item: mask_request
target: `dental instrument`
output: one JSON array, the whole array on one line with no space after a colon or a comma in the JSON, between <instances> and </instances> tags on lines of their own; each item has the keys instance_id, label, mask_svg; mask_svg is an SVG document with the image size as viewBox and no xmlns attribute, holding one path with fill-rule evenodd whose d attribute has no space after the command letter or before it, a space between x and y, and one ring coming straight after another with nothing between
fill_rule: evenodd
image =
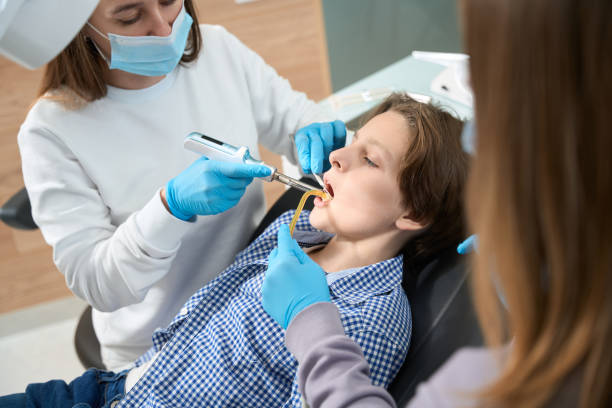
<instances>
[{"instance_id":1,"label":"dental instrument","mask_svg":"<svg viewBox=\"0 0 612 408\"><path fill-rule=\"evenodd\" d=\"M331 195L327 189L324 182L320 176L318 174L314 173L313 172L313 176L314 176L316 180L322 188L324 192L330 196L332 196Z\"/></svg>"},{"instance_id":2,"label":"dental instrument","mask_svg":"<svg viewBox=\"0 0 612 408\"><path fill-rule=\"evenodd\" d=\"M321 189L300 181L281 173L274 167L267 164L260 160L253 158L250 154L248 147L244 146L237 147L223 142L198 132L192 132L184 139L184 148L203 155L212 160L259 165L267 166L271 171L270 175L261 179L269 182L276 181L305 192L313 190L321 190Z\"/></svg>"}]
</instances>

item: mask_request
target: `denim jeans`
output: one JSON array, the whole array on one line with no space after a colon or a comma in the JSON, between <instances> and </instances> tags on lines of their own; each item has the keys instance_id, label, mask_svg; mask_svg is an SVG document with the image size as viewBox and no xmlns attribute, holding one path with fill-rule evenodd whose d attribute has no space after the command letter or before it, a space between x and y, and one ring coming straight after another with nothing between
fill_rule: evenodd
<instances>
[{"instance_id":1,"label":"denim jeans","mask_svg":"<svg viewBox=\"0 0 612 408\"><path fill-rule=\"evenodd\" d=\"M0 397L0 408L19 407L62 407L85 408L110 408L123 398L125 391L125 381L128 370L117 373L95 369L91 368L68 384L61 380L54 380L44 383L37 383L28 385L25 393L9 395L4 397Z\"/></svg>"}]
</instances>

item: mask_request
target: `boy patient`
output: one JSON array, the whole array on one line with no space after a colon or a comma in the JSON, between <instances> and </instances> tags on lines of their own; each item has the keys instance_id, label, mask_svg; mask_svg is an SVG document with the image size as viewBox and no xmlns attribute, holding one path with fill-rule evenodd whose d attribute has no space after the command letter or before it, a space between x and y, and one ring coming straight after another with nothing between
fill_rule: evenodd
<instances>
[{"instance_id":1,"label":"boy patient","mask_svg":"<svg viewBox=\"0 0 612 408\"><path fill-rule=\"evenodd\" d=\"M369 364L374 385L388 386L400 368L408 348L411 331L410 307L404 289L412 284L419 269L441 251L457 244L463 237L462 195L467 173L467 158L460 145L462 122L438 107L417 102L404 94L393 94L378 107L348 145L331 153L329 160L332 168L324 174L324 181L333 198L327 202L316 197L313 212L304 211L300 216L293 237L310 257L326 271L331 300L339 309L345 332L360 345ZM296 377L297 363L283 344L283 329L261 307L261 286L271 251L276 247L279 228L290 221L294 211L289 211L278 218L254 241L249 245L221 275L194 294L169 326L154 333L152 349L137 361L134 368L116 374L91 369L68 385L59 381L31 385L18 397L40 404L46 401L51 406L59 406L58 401L42 398L54 392L74 404L80 402L72 391L82 387L94 394L91 406L109 406L114 401L121 401L117 406L288 407L301 405Z\"/></svg>"}]
</instances>

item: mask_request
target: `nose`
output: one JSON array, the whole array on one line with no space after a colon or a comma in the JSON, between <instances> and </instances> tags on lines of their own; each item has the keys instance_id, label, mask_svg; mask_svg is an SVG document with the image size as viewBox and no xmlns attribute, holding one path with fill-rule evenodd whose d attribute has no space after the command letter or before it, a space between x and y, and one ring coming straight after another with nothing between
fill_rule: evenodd
<instances>
[{"instance_id":1,"label":"nose","mask_svg":"<svg viewBox=\"0 0 612 408\"><path fill-rule=\"evenodd\" d=\"M162 12L161 8L158 6L152 14L152 24L149 35L155 36L159 36L164 37L170 35L172 31L172 26L174 21L176 17L169 21L167 17Z\"/></svg>"},{"instance_id":2,"label":"nose","mask_svg":"<svg viewBox=\"0 0 612 408\"><path fill-rule=\"evenodd\" d=\"M329 154L329 160L332 167L337 169L335 170L341 171L345 170L347 166L346 152L346 147L335 150Z\"/></svg>"}]
</instances>

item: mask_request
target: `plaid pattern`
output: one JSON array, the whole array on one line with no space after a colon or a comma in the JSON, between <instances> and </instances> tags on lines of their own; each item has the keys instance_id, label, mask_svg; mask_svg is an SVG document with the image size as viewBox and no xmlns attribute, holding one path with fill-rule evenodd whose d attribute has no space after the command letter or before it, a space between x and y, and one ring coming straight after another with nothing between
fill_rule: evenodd
<instances>
[{"instance_id":1,"label":"plaid pattern","mask_svg":"<svg viewBox=\"0 0 612 408\"><path fill-rule=\"evenodd\" d=\"M276 246L277 232L281 224L289 223L294 211L289 211L278 218L246 249L238 254L234 262L221 275L194 294L167 328L157 330L153 336L154 347L138 361L137 365L150 358L156 351L162 351L152 365L121 403L120 407L297 407L302 405L296 379L297 363L284 345L284 331L261 307L261 287L269 253ZM400 368L407 351L411 330L411 320L409 304L401 287L402 260L401 256L359 269L330 283L331 298L339 309L346 334L360 345L370 365L373 382L378 385L387 386ZM302 246L311 246L329 241L331 235L314 229L308 222L309 211L304 211L300 216L294 236Z\"/></svg>"}]
</instances>

